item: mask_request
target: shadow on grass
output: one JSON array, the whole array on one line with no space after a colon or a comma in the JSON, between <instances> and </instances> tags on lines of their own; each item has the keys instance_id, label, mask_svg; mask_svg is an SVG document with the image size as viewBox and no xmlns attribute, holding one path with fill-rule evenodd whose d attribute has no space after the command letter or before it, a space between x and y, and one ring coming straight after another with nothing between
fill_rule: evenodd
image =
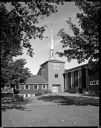
<instances>
[{"instance_id":1,"label":"shadow on grass","mask_svg":"<svg viewBox=\"0 0 101 128\"><path fill-rule=\"evenodd\" d=\"M38 100L42 100L47 102L51 102L58 103L62 105L70 105L83 106L90 105L95 106L99 106L99 100L97 99L89 98L85 97L81 97L69 96L60 96L56 95L54 96L48 95L50 96L43 96L38 98Z\"/></svg>"},{"instance_id":2,"label":"shadow on grass","mask_svg":"<svg viewBox=\"0 0 101 128\"><path fill-rule=\"evenodd\" d=\"M28 100L21 101L17 101L7 102L3 103L2 101L1 105L1 109L2 111L6 111L8 109L15 109L23 111L26 111L27 109L25 106L26 104L31 102L31 101L27 99Z\"/></svg>"}]
</instances>

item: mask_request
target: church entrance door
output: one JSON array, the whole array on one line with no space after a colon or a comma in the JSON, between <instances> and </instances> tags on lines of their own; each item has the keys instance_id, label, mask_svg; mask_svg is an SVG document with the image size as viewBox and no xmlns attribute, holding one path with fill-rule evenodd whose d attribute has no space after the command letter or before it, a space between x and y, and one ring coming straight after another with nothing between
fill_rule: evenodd
<instances>
[{"instance_id":1,"label":"church entrance door","mask_svg":"<svg viewBox=\"0 0 101 128\"><path fill-rule=\"evenodd\" d=\"M54 93L58 93L59 91L59 85L58 84L54 84L52 87L52 92Z\"/></svg>"}]
</instances>

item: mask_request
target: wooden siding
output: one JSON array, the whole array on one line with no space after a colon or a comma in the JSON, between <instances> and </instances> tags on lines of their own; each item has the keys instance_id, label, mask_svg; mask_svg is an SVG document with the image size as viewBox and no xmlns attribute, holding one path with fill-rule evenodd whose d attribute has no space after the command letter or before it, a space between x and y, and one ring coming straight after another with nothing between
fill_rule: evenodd
<instances>
[{"instance_id":1,"label":"wooden siding","mask_svg":"<svg viewBox=\"0 0 101 128\"><path fill-rule=\"evenodd\" d=\"M99 85L98 84L94 85L90 85L90 81L99 81L99 74L98 70L93 73L89 74L89 88L91 92L94 92L98 94L99 92Z\"/></svg>"},{"instance_id":2,"label":"wooden siding","mask_svg":"<svg viewBox=\"0 0 101 128\"><path fill-rule=\"evenodd\" d=\"M33 87L34 84L29 85L30 86L30 89L29 90L26 90L24 88L25 85L20 85L20 94L25 94L28 93L28 94L36 94L36 93L41 93L41 92L44 92L48 90L48 85L45 84L37 84L40 87L38 89L35 89ZM47 89L42 89L42 85L46 85L47 86ZM35 84L36 85L36 84Z\"/></svg>"}]
</instances>

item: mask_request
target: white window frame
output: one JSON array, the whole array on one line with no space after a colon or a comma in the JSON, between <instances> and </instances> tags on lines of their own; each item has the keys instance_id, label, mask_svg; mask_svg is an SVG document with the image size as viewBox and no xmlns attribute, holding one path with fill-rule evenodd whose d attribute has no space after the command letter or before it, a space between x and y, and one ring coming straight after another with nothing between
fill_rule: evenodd
<instances>
[{"instance_id":1,"label":"white window frame","mask_svg":"<svg viewBox=\"0 0 101 128\"><path fill-rule=\"evenodd\" d=\"M99 80L97 80L97 85L99 85Z\"/></svg>"},{"instance_id":2,"label":"white window frame","mask_svg":"<svg viewBox=\"0 0 101 128\"><path fill-rule=\"evenodd\" d=\"M42 90L46 90L47 89L47 85L45 83L43 86L42 84ZM44 85L45 87L44 89L43 87Z\"/></svg>"},{"instance_id":3,"label":"white window frame","mask_svg":"<svg viewBox=\"0 0 101 128\"><path fill-rule=\"evenodd\" d=\"M34 87L32 88L35 90L38 90L39 89L39 85L36 84L32 86ZM35 89L35 86L34 88L35 85L38 87L36 88L38 89Z\"/></svg>"},{"instance_id":4,"label":"white window frame","mask_svg":"<svg viewBox=\"0 0 101 128\"><path fill-rule=\"evenodd\" d=\"M98 83L100 82L97 80L93 80L95 81L90 81L90 85L100 85Z\"/></svg>"},{"instance_id":5,"label":"white window frame","mask_svg":"<svg viewBox=\"0 0 101 128\"><path fill-rule=\"evenodd\" d=\"M58 63L53 63L53 69L56 70L60 70L60 64Z\"/></svg>"},{"instance_id":6,"label":"white window frame","mask_svg":"<svg viewBox=\"0 0 101 128\"><path fill-rule=\"evenodd\" d=\"M24 98L30 98L28 97L32 96L28 93L25 93L24 96ZM26 94L29 96L26 97Z\"/></svg>"},{"instance_id":7,"label":"white window frame","mask_svg":"<svg viewBox=\"0 0 101 128\"><path fill-rule=\"evenodd\" d=\"M27 84L28 85L28 89L26 89L26 85L24 85L24 90L30 90L30 86L31 85Z\"/></svg>"},{"instance_id":8,"label":"white window frame","mask_svg":"<svg viewBox=\"0 0 101 128\"><path fill-rule=\"evenodd\" d=\"M19 89L16 88L16 86L15 86L15 90L21 90L20 89L20 85L18 85L19 87Z\"/></svg>"},{"instance_id":9,"label":"white window frame","mask_svg":"<svg viewBox=\"0 0 101 128\"><path fill-rule=\"evenodd\" d=\"M90 81L90 85L93 85L92 81Z\"/></svg>"}]
</instances>

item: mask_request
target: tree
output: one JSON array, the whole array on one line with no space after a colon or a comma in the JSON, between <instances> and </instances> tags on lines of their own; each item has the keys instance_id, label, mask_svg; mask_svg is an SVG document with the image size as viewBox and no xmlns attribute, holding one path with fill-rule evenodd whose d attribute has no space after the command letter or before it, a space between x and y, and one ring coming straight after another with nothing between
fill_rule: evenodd
<instances>
[{"instance_id":1,"label":"tree","mask_svg":"<svg viewBox=\"0 0 101 128\"><path fill-rule=\"evenodd\" d=\"M39 21L40 17L42 20L45 16L49 16L52 12L53 13L57 12L57 9L55 3L61 3L61 0L57 1L52 0L49 2L46 1L48 0L37 0L37 1L32 0L29 2L1 2L0 5L0 12L1 18L0 22L1 26L1 49L2 49L1 53L2 56L6 56L6 55L10 54L13 56L21 55L22 53L22 47L28 48L27 49L27 51L30 56L33 56L33 50L30 43L29 44L29 39L38 37L38 38L42 39L43 37L43 32L45 31L45 27L47 26L38 26ZM11 4L9 6L9 9L7 9L7 4Z\"/></svg>"},{"instance_id":2,"label":"tree","mask_svg":"<svg viewBox=\"0 0 101 128\"><path fill-rule=\"evenodd\" d=\"M31 74L28 68L25 68L24 66L26 63L25 59L19 59L15 61L12 60L6 67L7 68L2 68L1 80L2 86L3 88L5 85L6 84L11 85L13 88L21 83L24 83L26 79L30 76L31 76Z\"/></svg>"},{"instance_id":3,"label":"tree","mask_svg":"<svg viewBox=\"0 0 101 128\"><path fill-rule=\"evenodd\" d=\"M11 78L9 79L8 75L11 74L11 70L8 69L12 67L10 67L9 62L11 65L12 59L12 58L22 54L23 47L27 49L27 54L33 57L34 53L30 43L29 40L32 38L38 38L43 39L43 33L45 30L46 26L39 26L38 24L40 19L42 19L46 16L48 16L52 13L58 12L57 11L56 4L58 4L62 3L61 0L50 0L49 2L46 0L32 0L29 2L0 2L0 13L1 19L0 17L1 33L1 41L0 39L1 47L1 75L2 83L3 85L7 83L10 79L11 82ZM28 71L26 70L22 70L26 72ZM6 7L8 7L7 5L9 4L9 8ZM13 65L14 64L17 64L15 63L13 61ZM12 78L12 75L11 76ZM15 79L14 80L15 82ZM14 66L13 67L14 68Z\"/></svg>"},{"instance_id":4,"label":"tree","mask_svg":"<svg viewBox=\"0 0 101 128\"><path fill-rule=\"evenodd\" d=\"M34 54L33 50L29 41L32 38L38 38L43 39L43 33L45 30L46 26L39 26L38 24L40 19L42 19L46 16L48 16L52 13L58 12L57 11L56 4L58 4L62 3L61 0L57 1L53 0L50 0L49 2L46 0L42 1L44 0L32 0L29 2L1 2L0 5L0 13L1 19L0 17L1 33L1 41L0 39L1 47L1 62L2 62L9 57L8 56L12 58L14 56L21 55L23 47L26 48L27 48L27 54L28 54L32 57ZM9 8L7 10L7 4L9 4Z\"/></svg>"},{"instance_id":5,"label":"tree","mask_svg":"<svg viewBox=\"0 0 101 128\"><path fill-rule=\"evenodd\" d=\"M61 29L58 34L58 36L61 36L62 40L60 41L63 45L63 49L64 48L66 49L62 52L57 52L59 56L63 56L67 57L67 60L70 61L72 60L70 59L77 59L78 63L80 63L86 60L88 60L91 65L93 61L98 62L99 58L99 24L99 17L101 13L100 8L100 2L98 1L89 1L85 0L79 1L80 0L75 0L76 7L77 5L81 11L80 13L77 13L76 18L80 19L79 20L79 26L81 27L81 31L80 28L76 26L77 25L73 23L71 18L68 19L67 22L69 24L70 28L73 32L73 36L70 35L63 30L65 29Z\"/></svg>"}]
</instances>

